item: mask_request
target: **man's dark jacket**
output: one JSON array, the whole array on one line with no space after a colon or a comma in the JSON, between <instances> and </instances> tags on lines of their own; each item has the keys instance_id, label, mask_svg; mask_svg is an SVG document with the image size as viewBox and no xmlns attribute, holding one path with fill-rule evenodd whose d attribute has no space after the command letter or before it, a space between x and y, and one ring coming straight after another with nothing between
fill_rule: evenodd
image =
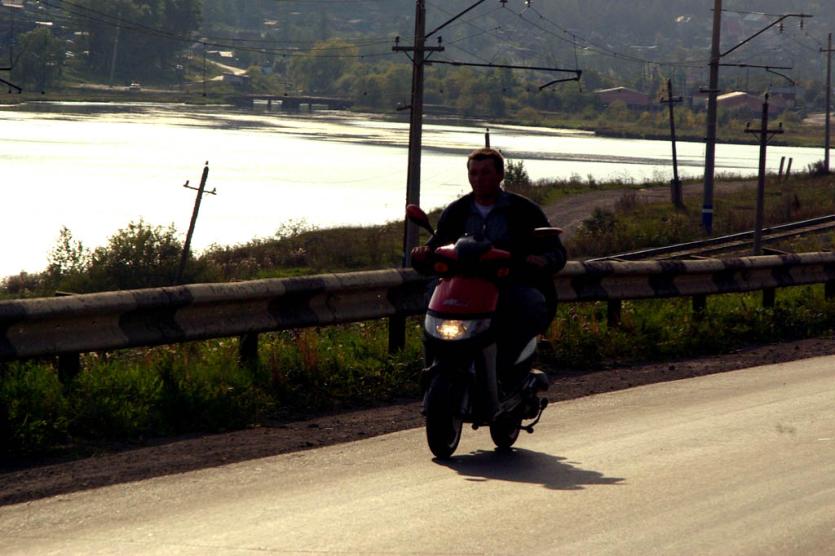
<instances>
[{"instance_id":1,"label":"man's dark jacket","mask_svg":"<svg viewBox=\"0 0 835 556\"><path fill-rule=\"evenodd\" d=\"M542 240L533 240L531 236L535 228L551 226L540 206L518 194L502 191L492 210L485 219L475 206L473 193L468 194L450 204L443 212L439 220L435 236L428 241L428 246L434 249L443 245L453 243L464 235L482 235L491 241L495 247L510 251L516 260L522 261L529 255L538 255L544 257L547 262L547 267L536 276L522 272L518 277L523 281L542 290L547 298L554 298L552 275L564 267L566 260L566 252L558 236Z\"/></svg>"}]
</instances>

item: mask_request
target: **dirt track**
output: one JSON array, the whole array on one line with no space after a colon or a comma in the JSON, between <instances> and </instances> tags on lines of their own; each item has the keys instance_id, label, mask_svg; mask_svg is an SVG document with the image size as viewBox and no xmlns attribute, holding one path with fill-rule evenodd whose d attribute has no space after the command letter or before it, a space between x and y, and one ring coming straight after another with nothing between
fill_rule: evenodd
<instances>
[{"instance_id":1,"label":"dirt track","mask_svg":"<svg viewBox=\"0 0 835 556\"><path fill-rule=\"evenodd\" d=\"M544 207L545 213L552 225L561 227L565 230L564 238L570 238L579 228L583 221L591 215L596 207L611 211L616 204L626 193L635 192L638 202L659 202L670 201L671 195L669 188L649 188L640 190L624 189L592 191L566 198L554 204ZM686 205L701 210L702 203L703 187L701 183L684 184L683 191ZM722 182L715 182L715 192L727 193L756 187L757 182L753 180Z\"/></svg>"}]
</instances>

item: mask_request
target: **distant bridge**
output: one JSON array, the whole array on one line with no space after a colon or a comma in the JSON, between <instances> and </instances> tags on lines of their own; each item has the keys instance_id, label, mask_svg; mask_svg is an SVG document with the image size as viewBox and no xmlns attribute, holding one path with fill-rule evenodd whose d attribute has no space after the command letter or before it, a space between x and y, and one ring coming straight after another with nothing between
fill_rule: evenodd
<instances>
[{"instance_id":1,"label":"distant bridge","mask_svg":"<svg viewBox=\"0 0 835 556\"><path fill-rule=\"evenodd\" d=\"M250 94L227 97L228 101L237 106L252 108L256 101L266 101L268 109L272 109L273 104L277 104L281 110L292 112L300 111L302 105L306 105L311 112L314 106L323 106L331 110L343 110L351 108L355 102L350 100L341 98L313 96L291 95Z\"/></svg>"}]
</instances>

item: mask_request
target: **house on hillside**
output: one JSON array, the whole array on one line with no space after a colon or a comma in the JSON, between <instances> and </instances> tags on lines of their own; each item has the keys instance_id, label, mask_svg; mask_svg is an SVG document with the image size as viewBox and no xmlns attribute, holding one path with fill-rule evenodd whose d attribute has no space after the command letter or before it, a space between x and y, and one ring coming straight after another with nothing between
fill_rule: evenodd
<instances>
[{"instance_id":1,"label":"house on hillside","mask_svg":"<svg viewBox=\"0 0 835 556\"><path fill-rule=\"evenodd\" d=\"M718 108L730 111L750 113L756 113L761 110L763 101L762 97L757 96L741 91L735 91L717 96L717 104Z\"/></svg>"},{"instance_id":2,"label":"house on hillside","mask_svg":"<svg viewBox=\"0 0 835 556\"><path fill-rule=\"evenodd\" d=\"M717 101L718 107L725 110L739 112L747 114L760 114L763 106L764 95L755 95L745 92L737 91L717 96ZM772 114L781 112L786 109L788 105L784 97L778 95L769 97L770 111Z\"/></svg>"},{"instance_id":3,"label":"house on hillside","mask_svg":"<svg viewBox=\"0 0 835 556\"><path fill-rule=\"evenodd\" d=\"M655 107L655 103L649 95L626 87L614 87L616 88L605 89L594 91L594 93L600 100L603 104L610 105L615 102L620 101L624 102L626 106L632 109L645 109L651 107Z\"/></svg>"}]
</instances>

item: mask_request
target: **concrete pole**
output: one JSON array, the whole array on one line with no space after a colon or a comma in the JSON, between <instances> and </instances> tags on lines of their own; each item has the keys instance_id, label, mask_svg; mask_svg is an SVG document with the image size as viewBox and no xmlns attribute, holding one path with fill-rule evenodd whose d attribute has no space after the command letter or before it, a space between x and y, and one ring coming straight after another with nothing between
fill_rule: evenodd
<instances>
[{"instance_id":1,"label":"concrete pole","mask_svg":"<svg viewBox=\"0 0 835 556\"><path fill-rule=\"evenodd\" d=\"M416 0L416 15L413 57L413 74L412 79L408 165L406 204L420 204L422 134L424 74L425 44L425 29L426 9L424 0ZM406 220L404 236L404 250L403 263L406 268L410 265L410 250L418 244L419 231L416 225Z\"/></svg>"},{"instance_id":2,"label":"concrete pole","mask_svg":"<svg viewBox=\"0 0 835 556\"><path fill-rule=\"evenodd\" d=\"M769 129L768 128L769 110L768 95L766 95L762 110L760 134L759 173L758 180L753 249L753 255L762 255L762 235L764 215L764 193L766 173L766 155Z\"/></svg>"},{"instance_id":3,"label":"concrete pole","mask_svg":"<svg viewBox=\"0 0 835 556\"><path fill-rule=\"evenodd\" d=\"M682 186L678 171L677 148L677 142L675 122L675 115L674 104L682 100L673 98L672 82L669 78L667 82L668 96L665 102L668 104L669 110L672 150L673 174L673 179L671 183L671 198L673 204L676 209L684 209Z\"/></svg>"},{"instance_id":4,"label":"concrete pole","mask_svg":"<svg viewBox=\"0 0 835 556\"><path fill-rule=\"evenodd\" d=\"M120 35L121 27L121 18L122 14L119 11L117 25L115 34L114 43L112 51L112 55L110 67L109 85L112 89L113 83L118 52L119 39Z\"/></svg>"},{"instance_id":5,"label":"concrete pole","mask_svg":"<svg viewBox=\"0 0 835 556\"><path fill-rule=\"evenodd\" d=\"M830 156L831 140L830 135L831 125L830 121L831 115L831 99L832 85L831 76L832 54L832 33L828 34L828 46L826 51L828 56L827 67L826 105L825 128L825 143L824 166L825 172L828 174L830 170Z\"/></svg>"},{"instance_id":6,"label":"concrete pole","mask_svg":"<svg viewBox=\"0 0 835 556\"><path fill-rule=\"evenodd\" d=\"M397 47L393 50L412 51L413 70L411 95L406 204L420 204L420 195L423 105L425 46L425 25L426 13L425 0L416 0L415 33L414 44L411 49ZM389 319L389 352L394 353L403 349L406 339L405 316L395 315ZM411 263L411 250L418 245L419 233L418 227L405 218L403 241L403 267L409 267Z\"/></svg>"},{"instance_id":7,"label":"concrete pole","mask_svg":"<svg viewBox=\"0 0 835 556\"><path fill-rule=\"evenodd\" d=\"M712 234L713 228L713 210L715 159L715 153L717 134L717 98L719 90L719 74L720 52L722 0L714 0L713 28L710 67L710 80L708 94L706 146L704 180L704 193L702 215L702 225L706 234Z\"/></svg>"}]
</instances>

